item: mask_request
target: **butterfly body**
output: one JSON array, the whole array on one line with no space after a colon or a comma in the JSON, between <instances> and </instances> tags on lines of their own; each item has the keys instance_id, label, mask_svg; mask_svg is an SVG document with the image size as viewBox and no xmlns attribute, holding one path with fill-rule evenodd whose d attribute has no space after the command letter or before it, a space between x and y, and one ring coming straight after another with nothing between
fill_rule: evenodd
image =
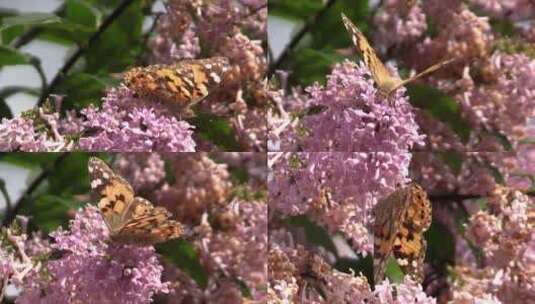
<instances>
[{"instance_id":1,"label":"butterfly body","mask_svg":"<svg viewBox=\"0 0 535 304\"><path fill-rule=\"evenodd\" d=\"M373 228L374 236L374 280L376 284L384 279L384 274L388 260L392 255L396 260L404 273L410 276L416 281L421 282L423 278L423 266L426 248L426 243L423 234L429 227L431 223L431 204L424 190L418 185L414 183L397 190L387 197L381 200L374 208L373 213L375 221Z\"/></svg>"},{"instance_id":2,"label":"butterfly body","mask_svg":"<svg viewBox=\"0 0 535 304\"><path fill-rule=\"evenodd\" d=\"M154 207L151 202L145 199L134 195L134 191L130 184L120 176L115 174L107 164L98 158L92 157L89 161L88 166L93 194L99 199L98 207L106 224L109 229L111 239L123 243L142 245L146 245L163 242L169 239L180 237L183 231L182 225L179 222L169 219L171 215L164 207Z\"/></svg>"}]
</instances>

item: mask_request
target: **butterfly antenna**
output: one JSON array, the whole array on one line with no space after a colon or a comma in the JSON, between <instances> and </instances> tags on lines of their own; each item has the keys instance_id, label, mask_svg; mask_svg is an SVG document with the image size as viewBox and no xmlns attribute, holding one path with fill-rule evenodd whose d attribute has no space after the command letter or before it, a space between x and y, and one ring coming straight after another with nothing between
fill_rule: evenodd
<instances>
[{"instance_id":1,"label":"butterfly antenna","mask_svg":"<svg viewBox=\"0 0 535 304\"><path fill-rule=\"evenodd\" d=\"M445 60L431 66L416 75L413 76L400 82L392 91L396 91L399 87L404 86L404 85L417 79L427 75L440 69L456 60L456 58L451 58L446 60Z\"/></svg>"}]
</instances>

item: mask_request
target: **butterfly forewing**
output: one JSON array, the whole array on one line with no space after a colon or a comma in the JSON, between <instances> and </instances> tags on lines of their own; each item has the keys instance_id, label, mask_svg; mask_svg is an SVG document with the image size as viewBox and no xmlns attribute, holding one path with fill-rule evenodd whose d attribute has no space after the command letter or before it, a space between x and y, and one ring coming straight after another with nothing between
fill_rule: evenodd
<instances>
[{"instance_id":1,"label":"butterfly forewing","mask_svg":"<svg viewBox=\"0 0 535 304\"><path fill-rule=\"evenodd\" d=\"M343 22L348 32L350 33L352 41L355 46L360 52L366 65L367 65L378 87L382 92L387 93L391 91L401 83L401 79L392 76L377 55L377 54L361 31L343 14L342 15Z\"/></svg>"},{"instance_id":2,"label":"butterfly forewing","mask_svg":"<svg viewBox=\"0 0 535 304\"><path fill-rule=\"evenodd\" d=\"M164 208L160 207L154 207L151 202L140 197L134 197L134 192L130 184L121 177L113 172L106 163L94 157L89 160L88 166L93 194L99 197L98 206L105 222L109 228L111 238L120 242L137 244L141 245L152 244L179 237L182 233L182 225L178 222L169 219L171 214Z\"/></svg>"},{"instance_id":3,"label":"butterfly forewing","mask_svg":"<svg viewBox=\"0 0 535 304\"><path fill-rule=\"evenodd\" d=\"M119 176L114 173L105 162L95 157L89 159L88 167L93 195L98 201L98 207L106 223L112 232L118 230L123 225L125 215L134 198L134 192L129 183Z\"/></svg>"}]
</instances>

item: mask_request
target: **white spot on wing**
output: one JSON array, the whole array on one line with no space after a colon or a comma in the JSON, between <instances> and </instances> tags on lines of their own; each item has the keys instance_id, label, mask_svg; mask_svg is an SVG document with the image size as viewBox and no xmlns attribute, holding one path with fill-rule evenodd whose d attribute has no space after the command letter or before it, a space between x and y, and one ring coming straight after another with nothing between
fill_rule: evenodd
<instances>
[{"instance_id":1,"label":"white spot on wing","mask_svg":"<svg viewBox=\"0 0 535 304\"><path fill-rule=\"evenodd\" d=\"M100 179L96 179L92 181L91 184L91 188L94 189L103 184L101 180Z\"/></svg>"},{"instance_id":2,"label":"white spot on wing","mask_svg":"<svg viewBox=\"0 0 535 304\"><path fill-rule=\"evenodd\" d=\"M215 81L213 82L220 83L221 79L216 73L212 72L211 74L210 72L210 77Z\"/></svg>"}]
</instances>

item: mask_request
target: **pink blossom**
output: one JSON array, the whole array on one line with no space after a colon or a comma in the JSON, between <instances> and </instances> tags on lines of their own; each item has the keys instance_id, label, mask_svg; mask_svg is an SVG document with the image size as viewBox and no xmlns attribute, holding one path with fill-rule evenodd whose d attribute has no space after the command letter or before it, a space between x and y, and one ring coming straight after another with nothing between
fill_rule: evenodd
<instances>
[{"instance_id":1,"label":"pink blossom","mask_svg":"<svg viewBox=\"0 0 535 304\"><path fill-rule=\"evenodd\" d=\"M153 295L160 292L168 292L168 284L161 281L162 267L159 263L153 247L136 247L132 245L121 245L110 243L109 232L98 210L91 206L80 210L70 225L70 230L66 231L59 229L51 234L55 241L51 246L53 250L61 252L62 256L57 259L50 259L46 265L48 276L40 272L33 273L31 278L24 283L22 294L17 299L17 303L69 303L78 302L113 303L119 299L125 303L144 303L149 302Z\"/></svg>"},{"instance_id":2,"label":"pink blossom","mask_svg":"<svg viewBox=\"0 0 535 304\"><path fill-rule=\"evenodd\" d=\"M80 111L85 119L84 126L90 135L81 136L79 143L81 150L98 151L153 151L186 152L195 150L195 144L192 138L192 126L184 121L180 121L163 106L155 103L148 103L133 97L133 92L123 87L111 90L105 98L102 108L98 110L92 106Z\"/></svg>"}]
</instances>

